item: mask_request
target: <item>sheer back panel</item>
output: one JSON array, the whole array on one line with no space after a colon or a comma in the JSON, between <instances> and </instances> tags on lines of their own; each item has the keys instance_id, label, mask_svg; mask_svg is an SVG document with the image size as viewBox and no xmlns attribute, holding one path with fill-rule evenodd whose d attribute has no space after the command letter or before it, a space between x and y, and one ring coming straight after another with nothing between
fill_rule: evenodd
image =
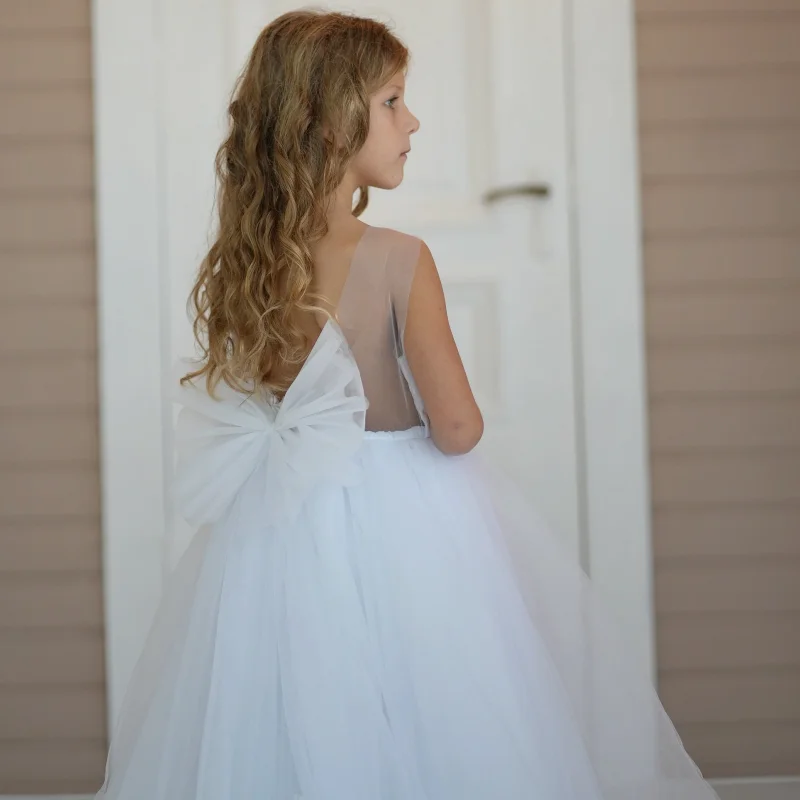
<instances>
[{"instance_id":1,"label":"sheer back panel","mask_svg":"<svg viewBox=\"0 0 800 800\"><path fill-rule=\"evenodd\" d=\"M337 312L340 324L350 346L359 369L369 406L366 416L366 429L370 431L398 431L424 425L424 412L409 372L404 367L403 339L410 292L421 244L418 238L389 229L369 226L365 231L356 248Z\"/></svg>"}]
</instances>

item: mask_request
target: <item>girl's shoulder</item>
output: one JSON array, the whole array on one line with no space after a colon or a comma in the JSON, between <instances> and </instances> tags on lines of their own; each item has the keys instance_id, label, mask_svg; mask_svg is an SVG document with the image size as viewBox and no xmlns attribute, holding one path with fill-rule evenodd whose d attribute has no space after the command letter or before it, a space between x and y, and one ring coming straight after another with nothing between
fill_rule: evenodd
<instances>
[{"instance_id":1,"label":"girl's shoulder","mask_svg":"<svg viewBox=\"0 0 800 800\"><path fill-rule=\"evenodd\" d=\"M381 238L388 244L392 246L405 246L407 247L416 245L418 248L422 243L422 239L412 234L392 228L380 226L368 226L370 234L377 238Z\"/></svg>"},{"instance_id":2,"label":"girl's shoulder","mask_svg":"<svg viewBox=\"0 0 800 800\"><path fill-rule=\"evenodd\" d=\"M387 274L403 273L409 270L413 271L423 249L427 249L423 240L419 237L403 231L387 227L370 227L367 232L380 249L386 253L386 264Z\"/></svg>"}]
</instances>

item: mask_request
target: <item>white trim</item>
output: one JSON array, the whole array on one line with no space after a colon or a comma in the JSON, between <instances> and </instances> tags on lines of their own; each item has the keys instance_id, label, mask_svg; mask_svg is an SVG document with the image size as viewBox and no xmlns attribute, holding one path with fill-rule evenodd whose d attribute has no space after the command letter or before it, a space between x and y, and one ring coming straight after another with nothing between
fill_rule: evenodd
<instances>
[{"instance_id":1,"label":"white trim","mask_svg":"<svg viewBox=\"0 0 800 800\"><path fill-rule=\"evenodd\" d=\"M641 277L634 34L632 0L571 0L568 7L567 45L571 58L571 107L573 137L576 258L579 264L579 330L578 382L583 402L585 519L587 539L587 562L594 583L609 601L654 681L655 673L647 424L647 407Z\"/></svg>"},{"instance_id":2,"label":"white trim","mask_svg":"<svg viewBox=\"0 0 800 800\"><path fill-rule=\"evenodd\" d=\"M800 800L800 777L775 777L773 778L745 779L731 779L711 781L712 786L717 792L721 800Z\"/></svg>"},{"instance_id":3,"label":"white trim","mask_svg":"<svg viewBox=\"0 0 800 800\"><path fill-rule=\"evenodd\" d=\"M113 727L131 671L147 631L135 625L149 616L130 609L153 609L160 596L164 523L162 458L163 408L160 374L162 360L161 279L159 244L158 107L156 1L92 0L95 163L99 339L99 386L101 437L103 558L107 690L109 729Z\"/></svg>"}]
</instances>

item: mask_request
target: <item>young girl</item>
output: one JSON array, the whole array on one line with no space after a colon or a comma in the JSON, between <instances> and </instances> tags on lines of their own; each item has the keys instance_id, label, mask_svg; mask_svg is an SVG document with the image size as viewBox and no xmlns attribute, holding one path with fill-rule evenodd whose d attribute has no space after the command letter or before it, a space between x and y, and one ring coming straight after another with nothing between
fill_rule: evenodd
<instances>
[{"instance_id":1,"label":"young girl","mask_svg":"<svg viewBox=\"0 0 800 800\"><path fill-rule=\"evenodd\" d=\"M448 325L442 288L429 249L416 237L360 222L370 187L398 187L419 122L403 102L408 51L381 23L341 14L301 11L283 15L261 32L230 104L230 133L218 153L219 230L194 286L195 328L203 358L176 373L178 463L174 491L180 513L199 528L175 572L128 690L99 796L137 800L703 800L715 797L684 750L647 680L624 656L613 628L601 617L584 575L558 547L523 499L468 453L482 436L483 424Z\"/></svg>"}]
</instances>

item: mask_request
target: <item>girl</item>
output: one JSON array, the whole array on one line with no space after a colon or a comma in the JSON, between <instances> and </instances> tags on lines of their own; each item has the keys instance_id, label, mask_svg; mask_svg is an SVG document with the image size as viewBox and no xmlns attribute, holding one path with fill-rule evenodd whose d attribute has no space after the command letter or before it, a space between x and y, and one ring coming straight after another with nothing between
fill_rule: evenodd
<instances>
[{"instance_id":1,"label":"girl","mask_svg":"<svg viewBox=\"0 0 800 800\"><path fill-rule=\"evenodd\" d=\"M230 133L218 153L219 229L194 286L195 331L203 357L174 376L178 403L176 497L179 510L198 530L175 572L133 677L112 743L101 796L131 800L703 800L716 797L692 763L647 681L630 663L589 595L588 583L519 496L468 453L481 437L483 424L448 325L442 289L430 251L418 238L360 222L370 188L399 186L418 121L403 102L408 51L381 23L334 13L299 11L279 17L260 34L230 104Z\"/></svg>"}]
</instances>

